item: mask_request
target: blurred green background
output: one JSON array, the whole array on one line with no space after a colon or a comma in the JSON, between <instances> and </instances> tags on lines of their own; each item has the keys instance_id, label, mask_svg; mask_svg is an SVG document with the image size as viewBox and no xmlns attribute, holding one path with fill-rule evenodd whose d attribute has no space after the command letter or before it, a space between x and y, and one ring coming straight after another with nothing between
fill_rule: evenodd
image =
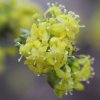
<instances>
[{"instance_id":1,"label":"blurred green background","mask_svg":"<svg viewBox=\"0 0 100 100\"><path fill-rule=\"evenodd\" d=\"M100 100L100 66L100 16L100 0L26 0L18 0L15 2L16 0L0 0L0 100ZM60 4L64 4L67 10L70 10L75 12L75 13L80 15L81 23L82 24L86 25L86 28L80 30L80 35L78 38L77 45L80 49L79 54L86 54L90 55L95 58L95 60L93 66L96 74L93 79L90 80L90 84L88 86L86 83L86 87L84 91L80 92L74 91L73 96L68 95L61 98L56 97L51 88L48 84L45 79L45 77L36 77L32 72L28 70L26 65L23 64L23 62L18 63L18 59L21 55L18 55L18 51L14 45L14 40L19 34L20 28L25 28L29 30L30 30L31 26L34 21L32 18L33 15L37 16L39 14L40 16L42 12L47 9L47 4L48 2L55 3L53 2L57 2Z\"/></svg>"}]
</instances>

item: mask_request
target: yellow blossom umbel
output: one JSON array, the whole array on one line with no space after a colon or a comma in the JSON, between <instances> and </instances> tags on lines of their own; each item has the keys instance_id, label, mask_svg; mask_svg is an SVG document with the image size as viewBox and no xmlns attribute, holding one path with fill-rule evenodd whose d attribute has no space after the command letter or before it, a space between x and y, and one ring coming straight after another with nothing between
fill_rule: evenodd
<instances>
[{"instance_id":1,"label":"yellow blossom umbel","mask_svg":"<svg viewBox=\"0 0 100 100\"><path fill-rule=\"evenodd\" d=\"M80 56L75 56L74 53L76 51L75 44L76 39L77 35L79 32L80 27L82 27L83 26L79 25L80 20L77 18L80 17L73 12L71 11L68 12L63 5L52 4L51 6L49 3L49 7L47 11L45 12L44 17L43 19L38 19L32 26L31 32L24 42L23 44L21 41L19 51L20 55L26 58L25 63L26 64L28 65L29 69L39 76L44 74L47 75L47 79L50 85L53 89L57 96L61 96L65 94L70 93L70 95L73 90L74 89L79 90L83 90L84 88L84 84L83 86L82 81L86 81L92 76L91 65L91 60L89 56L79 55ZM20 58L19 61L21 60Z\"/></svg>"}]
</instances>

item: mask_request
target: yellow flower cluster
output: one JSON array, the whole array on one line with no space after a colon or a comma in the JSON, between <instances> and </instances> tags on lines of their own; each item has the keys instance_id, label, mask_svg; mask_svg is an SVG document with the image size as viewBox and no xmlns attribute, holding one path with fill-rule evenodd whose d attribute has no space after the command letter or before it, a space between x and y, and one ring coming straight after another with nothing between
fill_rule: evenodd
<instances>
[{"instance_id":1,"label":"yellow flower cluster","mask_svg":"<svg viewBox=\"0 0 100 100\"><path fill-rule=\"evenodd\" d=\"M19 33L20 28L24 28L29 30L33 22L32 16L35 15L33 16L38 16L40 12L41 11L39 6L35 4L31 3L27 0L10 0L6 1L4 0L0 0L0 34L5 35L5 34L9 32L11 34L8 34L8 36L11 35L15 35ZM1 38L1 35L0 36Z\"/></svg>"},{"instance_id":2,"label":"yellow flower cluster","mask_svg":"<svg viewBox=\"0 0 100 100\"><path fill-rule=\"evenodd\" d=\"M76 51L75 47L75 43L77 35L79 31L79 28L82 27L79 23L80 22L78 18L79 16L74 13L75 12L70 11L68 12L63 5L51 4L53 5L48 4L49 6L48 10L45 12L44 17L43 19L38 19L37 22L32 25L31 33L30 34L27 38L25 43L20 45L19 53L23 56L26 58L25 63L26 64L27 64L30 70L31 70L39 76L45 74L47 75L49 83L54 90L57 95L60 96L64 95L65 94L70 93L74 90L73 89L79 90L83 90L84 88L83 83L82 85L81 81L86 81L92 76L91 69L91 61L90 57L82 55L77 57L74 56L74 52ZM21 60L20 58L19 61Z\"/></svg>"}]
</instances>

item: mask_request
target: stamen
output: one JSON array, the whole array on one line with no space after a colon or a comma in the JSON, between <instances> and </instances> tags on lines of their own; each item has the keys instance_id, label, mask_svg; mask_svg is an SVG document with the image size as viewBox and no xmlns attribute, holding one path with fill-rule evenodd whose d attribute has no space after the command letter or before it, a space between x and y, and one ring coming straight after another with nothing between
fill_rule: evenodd
<instances>
[{"instance_id":1,"label":"stamen","mask_svg":"<svg viewBox=\"0 0 100 100\"><path fill-rule=\"evenodd\" d=\"M67 91L65 94L66 95L68 95Z\"/></svg>"},{"instance_id":2,"label":"stamen","mask_svg":"<svg viewBox=\"0 0 100 100\"><path fill-rule=\"evenodd\" d=\"M92 73L94 70L92 66L91 69Z\"/></svg>"},{"instance_id":3,"label":"stamen","mask_svg":"<svg viewBox=\"0 0 100 100\"><path fill-rule=\"evenodd\" d=\"M32 54L29 52L27 52L27 54Z\"/></svg>"},{"instance_id":4,"label":"stamen","mask_svg":"<svg viewBox=\"0 0 100 100\"><path fill-rule=\"evenodd\" d=\"M62 8L62 5L60 3L59 7Z\"/></svg>"},{"instance_id":5,"label":"stamen","mask_svg":"<svg viewBox=\"0 0 100 100\"><path fill-rule=\"evenodd\" d=\"M47 51L50 52L50 49Z\"/></svg>"},{"instance_id":6,"label":"stamen","mask_svg":"<svg viewBox=\"0 0 100 100\"><path fill-rule=\"evenodd\" d=\"M70 28L66 27L66 31L69 31L69 29Z\"/></svg>"},{"instance_id":7,"label":"stamen","mask_svg":"<svg viewBox=\"0 0 100 100\"><path fill-rule=\"evenodd\" d=\"M49 27L46 28L49 29Z\"/></svg>"},{"instance_id":8,"label":"stamen","mask_svg":"<svg viewBox=\"0 0 100 100\"><path fill-rule=\"evenodd\" d=\"M38 19L36 20L39 22L42 20Z\"/></svg>"},{"instance_id":9,"label":"stamen","mask_svg":"<svg viewBox=\"0 0 100 100\"><path fill-rule=\"evenodd\" d=\"M40 75L41 74L37 74L38 78Z\"/></svg>"},{"instance_id":10,"label":"stamen","mask_svg":"<svg viewBox=\"0 0 100 100\"><path fill-rule=\"evenodd\" d=\"M71 92L68 93L71 95L73 95L73 93Z\"/></svg>"},{"instance_id":11,"label":"stamen","mask_svg":"<svg viewBox=\"0 0 100 100\"><path fill-rule=\"evenodd\" d=\"M74 18L79 18L79 15L75 15Z\"/></svg>"},{"instance_id":12,"label":"stamen","mask_svg":"<svg viewBox=\"0 0 100 100\"><path fill-rule=\"evenodd\" d=\"M66 71L69 73L72 71L68 70Z\"/></svg>"},{"instance_id":13,"label":"stamen","mask_svg":"<svg viewBox=\"0 0 100 100\"><path fill-rule=\"evenodd\" d=\"M88 84L90 84L90 81L88 80L85 82Z\"/></svg>"},{"instance_id":14,"label":"stamen","mask_svg":"<svg viewBox=\"0 0 100 100\"><path fill-rule=\"evenodd\" d=\"M43 60L46 60L46 57L44 57Z\"/></svg>"},{"instance_id":15,"label":"stamen","mask_svg":"<svg viewBox=\"0 0 100 100\"><path fill-rule=\"evenodd\" d=\"M21 45L21 43L19 42L16 43L19 45Z\"/></svg>"},{"instance_id":16,"label":"stamen","mask_svg":"<svg viewBox=\"0 0 100 100\"><path fill-rule=\"evenodd\" d=\"M85 25L80 25L79 27L83 28L87 27Z\"/></svg>"},{"instance_id":17,"label":"stamen","mask_svg":"<svg viewBox=\"0 0 100 100\"><path fill-rule=\"evenodd\" d=\"M64 4L63 6L62 4L62 8L65 8Z\"/></svg>"},{"instance_id":18,"label":"stamen","mask_svg":"<svg viewBox=\"0 0 100 100\"><path fill-rule=\"evenodd\" d=\"M73 85L74 83L73 82L69 82L69 85Z\"/></svg>"},{"instance_id":19,"label":"stamen","mask_svg":"<svg viewBox=\"0 0 100 100\"><path fill-rule=\"evenodd\" d=\"M52 6L54 6L54 3L52 3Z\"/></svg>"},{"instance_id":20,"label":"stamen","mask_svg":"<svg viewBox=\"0 0 100 100\"><path fill-rule=\"evenodd\" d=\"M83 80L84 81L86 81L85 77Z\"/></svg>"},{"instance_id":21,"label":"stamen","mask_svg":"<svg viewBox=\"0 0 100 100\"><path fill-rule=\"evenodd\" d=\"M95 59L94 58L90 59L94 62Z\"/></svg>"},{"instance_id":22,"label":"stamen","mask_svg":"<svg viewBox=\"0 0 100 100\"><path fill-rule=\"evenodd\" d=\"M50 2L48 2L47 5L50 6Z\"/></svg>"},{"instance_id":23,"label":"stamen","mask_svg":"<svg viewBox=\"0 0 100 100\"><path fill-rule=\"evenodd\" d=\"M18 59L18 62L20 62L23 56L19 56L21 57Z\"/></svg>"},{"instance_id":24,"label":"stamen","mask_svg":"<svg viewBox=\"0 0 100 100\"><path fill-rule=\"evenodd\" d=\"M55 58L55 64L57 61L56 56Z\"/></svg>"},{"instance_id":25,"label":"stamen","mask_svg":"<svg viewBox=\"0 0 100 100\"><path fill-rule=\"evenodd\" d=\"M65 55L68 55L68 51L67 52L66 50Z\"/></svg>"},{"instance_id":26,"label":"stamen","mask_svg":"<svg viewBox=\"0 0 100 100\"><path fill-rule=\"evenodd\" d=\"M95 72L90 73L92 74L93 77L95 74Z\"/></svg>"},{"instance_id":27,"label":"stamen","mask_svg":"<svg viewBox=\"0 0 100 100\"><path fill-rule=\"evenodd\" d=\"M66 11L68 10L64 9L64 13L68 12Z\"/></svg>"}]
</instances>

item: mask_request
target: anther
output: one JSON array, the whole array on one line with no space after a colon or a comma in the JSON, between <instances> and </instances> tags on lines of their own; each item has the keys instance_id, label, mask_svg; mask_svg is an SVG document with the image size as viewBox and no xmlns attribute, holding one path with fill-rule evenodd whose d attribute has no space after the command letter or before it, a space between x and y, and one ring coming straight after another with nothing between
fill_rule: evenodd
<instances>
[{"instance_id":1,"label":"anther","mask_svg":"<svg viewBox=\"0 0 100 100\"><path fill-rule=\"evenodd\" d=\"M47 5L50 6L50 2L48 2Z\"/></svg>"}]
</instances>

